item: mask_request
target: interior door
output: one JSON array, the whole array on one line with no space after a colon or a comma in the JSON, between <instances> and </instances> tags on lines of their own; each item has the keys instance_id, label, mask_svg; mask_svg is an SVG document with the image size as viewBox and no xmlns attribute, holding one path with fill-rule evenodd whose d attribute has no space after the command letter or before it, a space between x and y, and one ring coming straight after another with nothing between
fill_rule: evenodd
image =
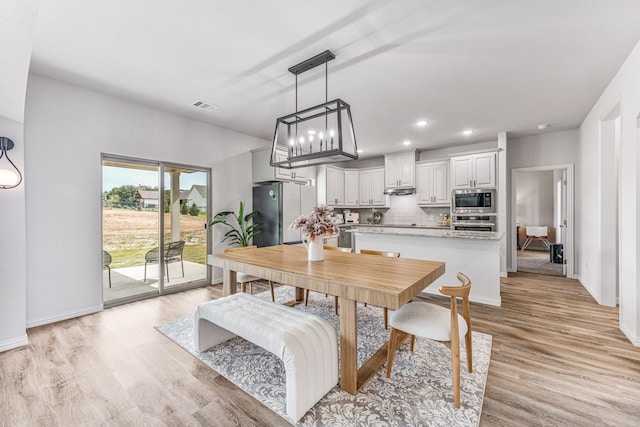
<instances>
[{"instance_id":1,"label":"interior door","mask_svg":"<svg viewBox=\"0 0 640 427\"><path fill-rule=\"evenodd\" d=\"M559 226L560 232L560 242L563 246L563 248L566 248L567 240L567 176L567 172L565 168L562 172L562 178L560 184L560 212L561 222ZM563 275L567 276L567 264L566 259L563 259Z\"/></svg>"}]
</instances>

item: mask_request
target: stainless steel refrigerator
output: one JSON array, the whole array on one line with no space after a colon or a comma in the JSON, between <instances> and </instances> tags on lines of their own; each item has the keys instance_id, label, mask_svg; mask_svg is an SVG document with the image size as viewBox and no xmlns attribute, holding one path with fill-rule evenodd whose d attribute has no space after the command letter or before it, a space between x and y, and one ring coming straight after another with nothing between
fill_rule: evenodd
<instances>
[{"instance_id":1,"label":"stainless steel refrigerator","mask_svg":"<svg viewBox=\"0 0 640 427\"><path fill-rule=\"evenodd\" d=\"M316 204L316 187L312 186L279 182L253 188L253 209L258 212L254 220L265 224L260 228L261 232L253 238L253 243L259 247L298 243L302 241L300 230L289 230L290 224L302 214L308 215Z\"/></svg>"}]
</instances>

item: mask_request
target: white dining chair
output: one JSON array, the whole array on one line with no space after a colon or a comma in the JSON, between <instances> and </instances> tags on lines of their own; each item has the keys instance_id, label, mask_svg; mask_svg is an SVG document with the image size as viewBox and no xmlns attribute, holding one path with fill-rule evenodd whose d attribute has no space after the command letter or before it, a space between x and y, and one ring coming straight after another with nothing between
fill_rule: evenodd
<instances>
[{"instance_id":1,"label":"white dining chair","mask_svg":"<svg viewBox=\"0 0 640 427\"><path fill-rule=\"evenodd\" d=\"M387 367L387 379L391 376L394 353L403 332L411 337L410 348L413 352L416 336L442 342L447 342L451 352L452 360L454 404L456 408L460 408L460 335L465 337L467 365L468 372L472 373L472 348L471 325L469 302L469 296L471 285L470 278L459 272L456 276L463 286L441 286L440 293L451 297L451 309L424 302L412 302L405 305L393 313L390 318L391 333L388 346ZM457 305L457 298L462 298L463 306L463 315L458 314Z\"/></svg>"}]
</instances>

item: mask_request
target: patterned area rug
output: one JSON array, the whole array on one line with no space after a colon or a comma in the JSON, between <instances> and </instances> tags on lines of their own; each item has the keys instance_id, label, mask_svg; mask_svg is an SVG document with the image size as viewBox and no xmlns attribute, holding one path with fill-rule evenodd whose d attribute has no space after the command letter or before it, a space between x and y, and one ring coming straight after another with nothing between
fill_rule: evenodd
<instances>
[{"instance_id":1,"label":"patterned area rug","mask_svg":"<svg viewBox=\"0 0 640 427\"><path fill-rule=\"evenodd\" d=\"M517 271L524 272L560 276L564 276L563 271L563 264L551 263L548 250L532 250L528 249L524 251L517 250Z\"/></svg>"},{"instance_id":2,"label":"patterned area rug","mask_svg":"<svg viewBox=\"0 0 640 427\"><path fill-rule=\"evenodd\" d=\"M452 381L450 351L442 344L417 337L414 352L409 351L408 339L396 352L391 379L385 378L386 363L354 397L336 386L295 425L304 426L367 425L388 426L477 426L479 422L491 352L491 335L473 332L473 374L466 372L465 348L461 349L462 364L461 375L461 409L456 409L453 404ZM285 409L285 375L283 362L274 355L257 346L237 337L199 354L194 351L192 317L186 317L155 328L261 402L289 422ZM359 366L371 356L388 338L389 332L384 329L382 309L358 304L358 352ZM299 304L295 308L326 318L339 332L339 316L334 314L333 298L312 292L309 299L309 305ZM276 289L276 302L280 303L294 299L293 287L281 286ZM259 298L270 299L269 291L254 295Z\"/></svg>"}]
</instances>

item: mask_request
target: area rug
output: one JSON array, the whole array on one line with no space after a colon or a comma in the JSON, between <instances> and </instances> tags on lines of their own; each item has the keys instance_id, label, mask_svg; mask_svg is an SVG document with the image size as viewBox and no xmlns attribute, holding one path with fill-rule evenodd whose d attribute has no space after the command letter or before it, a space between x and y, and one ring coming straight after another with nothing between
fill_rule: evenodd
<instances>
[{"instance_id":1,"label":"area rug","mask_svg":"<svg viewBox=\"0 0 640 427\"><path fill-rule=\"evenodd\" d=\"M549 257L549 251L528 250L523 251L517 250L517 272L524 272L559 276L563 276L563 264L551 263Z\"/></svg>"},{"instance_id":2,"label":"area rug","mask_svg":"<svg viewBox=\"0 0 640 427\"><path fill-rule=\"evenodd\" d=\"M396 351L391 379L386 378L386 363L354 397L336 386L322 399L295 425L302 426L334 426L338 425L361 426L477 426L479 422L491 352L491 336L473 331L473 374L466 371L465 349L461 349L462 366L461 373L461 407L457 410L453 404L451 358L449 350L442 343L416 338L414 353L410 351L407 341ZM196 353L193 346L193 322L190 316L155 327L156 329L289 422L294 422L285 413L285 376L284 365L280 359L263 349L238 337L232 339L200 354ZM358 304L358 362L360 367L388 338L389 332L384 329L382 309ZM326 318L339 332L339 318L334 311L334 298L311 292L308 307L298 303L295 308ZM293 287L283 286L276 289L276 302L280 303L294 299ZM259 298L270 299L269 291L254 295Z\"/></svg>"}]
</instances>

